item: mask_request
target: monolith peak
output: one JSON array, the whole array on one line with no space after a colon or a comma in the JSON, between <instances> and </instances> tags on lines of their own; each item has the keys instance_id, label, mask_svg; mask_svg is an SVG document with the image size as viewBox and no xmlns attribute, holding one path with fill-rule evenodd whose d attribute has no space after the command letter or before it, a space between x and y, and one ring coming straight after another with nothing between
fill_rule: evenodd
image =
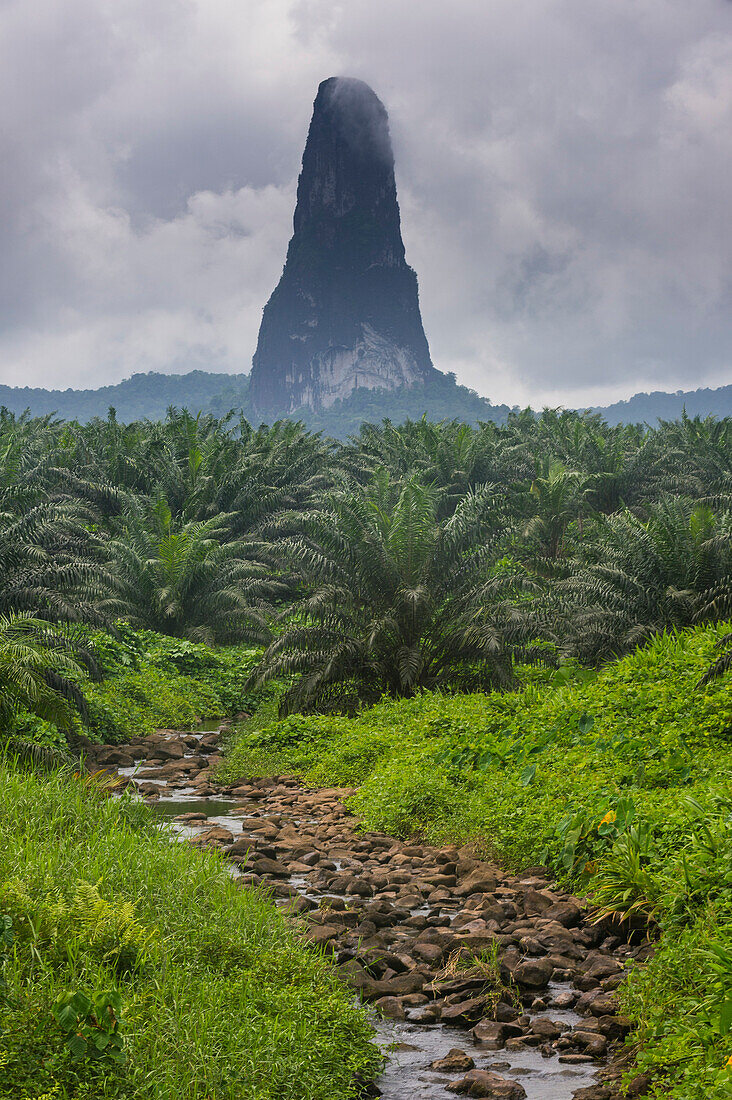
<instances>
[{"instance_id":1,"label":"monolith peak","mask_svg":"<svg viewBox=\"0 0 732 1100\"><path fill-rule=\"evenodd\" d=\"M359 388L393 388L421 381L434 372L420 314L416 273L406 264L394 175L394 162L386 109L370 87L361 81L337 76L319 84L299 177L294 227L282 276L265 308L251 375L251 392L255 410L264 417L284 415L300 407L325 408Z\"/></svg>"}]
</instances>

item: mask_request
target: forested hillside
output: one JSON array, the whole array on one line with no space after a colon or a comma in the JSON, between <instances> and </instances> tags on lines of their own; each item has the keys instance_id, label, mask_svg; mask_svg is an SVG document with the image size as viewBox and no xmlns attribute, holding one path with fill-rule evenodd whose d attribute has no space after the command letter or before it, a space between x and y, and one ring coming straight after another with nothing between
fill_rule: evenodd
<instances>
[{"instance_id":1,"label":"forested hillside","mask_svg":"<svg viewBox=\"0 0 732 1100\"><path fill-rule=\"evenodd\" d=\"M111 406L121 421L164 418L169 408L185 409L194 416L200 413L225 416L230 410L255 422L249 391L249 375L225 374L194 370L184 374L139 373L119 383L88 390L48 390L40 388L0 386L0 404L18 416L27 410L34 417L52 415L84 423L95 417L105 417ZM363 422L379 422L386 417L396 424L425 417L432 422L453 418L475 426L480 422L504 423L509 412L508 405L496 404L457 382L454 375L437 372L423 384L392 390L357 389L345 400L338 400L332 407L318 411L305 407L294 411L288 419L300 420L309 428L342 440L359 431ZM655 427L659 421L681 418L685 413L691 417L732 417L732 386L675 393L639 393L627 400L589 410L602 416L609 425L646 424Z\"/></svg>"}]
</instances>

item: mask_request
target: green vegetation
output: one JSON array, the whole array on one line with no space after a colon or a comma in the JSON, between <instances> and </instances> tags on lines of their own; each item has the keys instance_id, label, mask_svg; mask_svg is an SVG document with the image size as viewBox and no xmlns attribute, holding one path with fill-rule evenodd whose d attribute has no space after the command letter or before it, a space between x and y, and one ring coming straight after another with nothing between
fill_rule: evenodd
<instances>
[{"instance_id":1,"label":"green vegetation","mask_svg":"<svg viewBox=\"0 0 732 1100\"><path fill-rule=\"evenodd\" d=\"M219 718L255 709L277 693L275 687L254 690L247 685L262 650L243 645L216 648L147 631L139 631L119 622L114 633L95 631L76 636L76 647L95 655L95 675L94 679L69 657L71 669L64 687L68 700L41 680L44 706L31 706L29 699L20 700L4 726L15 748L29 742L62 748L82 732L92 740L119 743L161 728L192 729L202 718ZM52 659L58 663L57 638L66 643L66 634L41 622L43 641L48 634L53 642ZM83 714L73 711L72 701L82 701ZM7 705L13 699L7 687L4 701ZM0 670L3 655L0 635Z\"/></svg>"},{"instance_id":2,"label":"green vegetation","mask_svg":"<svg viewBox=\"0 0 732 1100\"><path fill-rule=\"evenodd\" d=\"M203 522L183 523L177 531L173 529L171 512L166 502L159 500L150 519L137 516L128 520L120 533L109 545L115 580L110 605L130 622L173 636L208 642L230 642L245 636L265 640L269 632L257 607L264 592L274 588L263 564L251 560L251 544L235 541L223 544L220 540L229 517L225 514Z\"/></svg>"},{"instance_id":3,"label":"green vegetation","mask_svg":"<svg viewBox=\"0 0 732 1100\"><path fill-rule=\"evenodd\" d=\"M506 412L481 423L473 394L469 421L364 424L343 444L290 421L254 429L242 415L192 415L171 408L165 420L122 423L113 411L86 424L0 413L0 715L3 736L29 766L63 756L87 737L118 742L159 726L191 727L200 718L252 712L221 773L230 778L262 770L304 771L314 781L359 786L353 805L373 827L473 839L512 867L541 862L593 894L599 913L625 930L644 920L663 932L661 949L649 967L633 976L625 994L639 1042L638 1063L661 1070L658 1096L721 1096L724 1059L732 1042L728 671L732 662L732 420L690 419L662 423L657 428L610 426L595 414ZM149 837L135 817L138 807L106 810L108 865L93 844L78 841L72 856L63 842L44 886L8 888L9 871L0 866L0 890L8 889L8 921L0 922L3 1019L20 981L29 1003L42 1005L43 1035L59 1044L47 1065L72 1067L81 1056L100 1096L133 1079L139 1095L226 1096L230 1068L259 1042L255 1015L230 1043L228 948L205 970L207 994L197 1001L189 970L167 969L149 983L142 963L122 973L106 945L141 935L140 959L153 957L180 926L169 895L171 880L181 914L192 913L204 895L187 867L221 873L215 859L190 858ZM278 1024L268 1032L269 1081L282 1083L290 1065L301 1066L300 1022L311 1010L285 998ZM59 830L56 810L70 788L58 775L45 779L8 771L9 790L33 785L36 834ZM199 1020L218 1018L206 1053L197 1047L186 1068L171 1063L174 1032L195 1046ZM317 1095L342 1095L352 1067L342 1057ZM165 1041L142 1028L140 1003L159 1005ZM34 912L29 928L48 929L40 946L27 934L17 900L25 888ZM252 977L253 1004L282 988L279 958L270 986ZM25 856L25 810L12 819L15 859ZM110 934L73 930L82 923L79 897ZM125 879L144 845L151 878ZM346 1032L364 1035L359 1015L334 1009ZM461 398L453 381L435 382L435 401ZM365 410L374 394L358 393L341 418ZM256 911L276 936L277 917L262 904ZM396 420L413 394L392 394ZM298 988L320 987L301 955L308 977ZM319 1051L324 1073L333 1065L325 1047ZM286 1088L299 1089L299 1068Z\"/></svg>"},{"instance_id":4,"label":"green vegetation","mask_svg":"<svg viewBox=\"0 0 732 1100\"><path fill-rule=\"evenodd\" d=\"M486 853L517 869L541 862L591 897L606 916L650 919L663 929L662 947L650 966L633 974L623 997L642 1043L639 1065L665 1072L657 1096L685 1099L728 1096L729 1078L724 1068L732 1035L732 800L728 782L732 765L732 697L723 677L699 683L729 631L727 624L661 635L629 656L595 673L569 663L556 672L527 669L522 692L449 696L426 692L409 699L385 700L353 718L294 715L280 721L246 725L221 770L227 779L270 772L299 772L311 783L358 785L352 805L367 827L403 835L419 832L435 839L475 840Z\"/></svg>"},{"instance_id":5,"label":"green vegetation","mask_svg":"<svg viewBox=\"0 0 732 1100\"><path fill-rule=\"evenodd\" d=\"M194 416L200 412L223 416L231 409L247 417L252 417L248 375L192 370L184 374L137 373L115 385L83 390L58 390L0 385L0 404L18 416L28 409L34 417L53 415L82 422L105 415L110 406L115 407L120 418L126 422L144 418L163 419L171 406L188 409ZM389 391L359 389L321 414L303 408L295 414L311 428L342 440L359 431L363 422L380 421L386 413L395 424L424 417L433 421L455 418L470 424L490 420L503 423L510 409L504 405L495 405L471 389L458 384L453 373L434 375L426 384ZM654 424L658 421L679 418L686 412L691 416L729 416L732 412L732 386L706 388L680 393L654 392L637 394L628 400L593 409L610 424Z\"/></svg>"},{"instance_id":6,"label":"green vegetation","mask_svg":"<svg viewBox=\"0 0 732 1100\"><path fill-rule=\"evenodd\" d=\"M155 827L150 810L133 800L109 799L64 771L43 778L0 764L0 910L4 920L0 942L3 984L0 988L0 1096L9 1100L124 1098L139 1100L197 1100L217 1096L245 1096L257 1100L338 1100L355 1095L354 1076L372 1076L379 1062L364 1013L354 1008L350 994L315 953L298 945L271 904L255 892L237 887L218 858L172 842Z\"/></svg>"},{"instance_id":7,"label":"green vegetation","mask_svg":"<svg viewBox=\"0 0 732 1100\"><path fill-rule=\"evenodd\" d=\"M485 577L496 537L489 524L488 511L492 503L486 490L466 493L446 520L437 519L441 493L411 477L396 490L384 473L364 492L332 492L318 510L300 520L300 532L282 541L279 551L297 566L308 593L300 614L265 651L257 676L257 683L298 676L282 699L282 710L348 710L362 701L378 699L382 693L406 697L425 687L478 688L512 683L512 640L519 632L504 609L512 577ZM494 530L501 514L491 509Z\"/></svg>"}]
</instances>

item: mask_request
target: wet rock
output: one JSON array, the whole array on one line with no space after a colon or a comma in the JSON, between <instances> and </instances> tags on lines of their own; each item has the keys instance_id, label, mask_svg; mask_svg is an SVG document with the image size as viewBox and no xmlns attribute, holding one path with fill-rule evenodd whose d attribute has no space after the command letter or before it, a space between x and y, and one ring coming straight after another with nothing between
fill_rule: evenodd
<instances>
[{"instance_id":1,"label":"wet rock","mask_svg":"<svg viewBox=\"0 0 732 1100\"><path fill-rule=\"evenodd\" d=\"M405 1009L403 1003L399 998L392 996L380 997L375 1002L375 1006L380 1012L384 1016L391 1019L400 1020L405 1020Z\"/></svg>"},{"instance_id":2,"label":"wet rock","mask_svg":"<svg viewBox=\"0 0 732 1100\"><path fill-rule=\"evenodd\" d=\"M95 760L96 764L106 765L113 765L117 767L129 767L134 766L135 760L132 754L116 747L112 747L96 751Z\"/></svg>"},{"instance_id":3,"label":"wet rock","mask_svg":"<svg viewBox=\"0 0 732 1100\"><path fill-rule=\"evenodd\" d=\"M597 1018L598 1031L610 1041L616 1041L626 1035L631 1029L631 1021L625 1017L608 1015Z\"/></svg>"},{"instance_id":4,"label":"wet rock","mask_svg":"<svg viewBox=\"0 0 732 1100\"><path fill-rule=\"evenodd\" d=\"M192 843L199 845L207 846L213 844L230 844L233 840L233 834L227 829L219 826L215 826L206 830L193 839Z\"/></svg>"},{"instance_id":5,"label":"wet rock","mask_svg":"<svg viewBox=\"0 0 732 1100\"><path fill-rule=\"evenodd\" d=\"M393 993L403 995L418 993L422 992L426 979L424 974L417 970L413 970L400 973L388 978L385 977L379 984L383 988L386 993Z\"/></svg>"},{"instance_id":6,"label":"wet rock","mask_svg":"<svg viewBox=\"0 0 732 1100\"><path fill-rule=\"evenodd\" d=\"M304 934L309 941L317 946L326 946L331 944L340 934L340 929L333 925L317 925L307 929Z\"/></svg>"},{"instance_id":7,"label":"wet rock","mask_svg":"<svg viewBox=\"0 0 732 1100\"><path fill-rule=\"evenodd\" d=\"M610 994L601 994L593 999L589 1004L589 1011L594 1017L599 1017L616 1014L619 1008L618 999Z\"/></svg>"},{"instance_id":8,"label":"wet rock","mask_svg":"<svg viewBox=\"0 0 732 1100\"><path fill-rule=\"evenodd\" d=\"M440 1008L435 1004L427 1004L427 1005L406 1011L406 1020L411 1023L428 1025L437 1022L440 1017Z\"/></svg>"},{"instance_id":9,"label":"wet rock","mask_svg":"<svg viewBox=\"0 0 732 1100\"><path fill-rule=\"evenodd\" d=\"M437 966L445 957L447 952L445 948L435 943L429 942L421 943L417 942L412 949L414 956L421 959L431 965Z\"/></svg>"},{"instance_id":10,"label":"wet rock","mask_svg":"<svg viewBox=\"0 0 732 1100\"><path fill-rule=\"evenodd\" d=\"M543 1040L552 1040L558 1038L565 1029L562 1024L547 1017L536 1017L531 1022L531 1032Z\"/></svg>"},{"instance_id":11,"label":"wet rock","mask_svg":"<svg viewBox=\"0 0 732 1100\"><path fill-rule=\"evenodd\" d=\"M280 863L272 859L255 854L250 857L249 862L254 870L257 874L275 877L287 877L289 873L287 869Z\"/></svg>"},{"instance_id":12,"label":"wet rock","mask_svg":"<svg viewBox=\"0 0 732 1100\"><path fill-rule=\"evenodd\" d=\"M506 1037L506 1026L494 1020L485 1019L476 1024L471 1033L475 1041L488 1050L497 1051L503 1048Z\"/></svg>"},{"instance_id":13,"label":"wet rock","mask_svg":"<svg viewBox=\"0 0 732 1100\"><path fill-rule=\"evenodd\" d=\"M512 1004L504 1000L499 1000L496 1004L493 1011L493 1015L496 1020L506 1023L514 1022L519 1016L517 1008Z\"/></svg>"},{"instance_id":14,"label":"wet rock","mask_svg":"<svg viewBox=\"0 0 732 1100\"><path fill-rule=\"evenodd\" d=\"M530 888L525 891L523 900L524 906L524 911L529 915L538 915L543 914L553 906L555 899L547 893Z\"/></svg>"},{"instance_id":15,"label":"wet rock","mask_svg":"<svg viewBox=\"0 0 732 1100\"><path fill-rule=\"evenodd\" d=\"M552 976L554 968L547 959L527 959L517 965L513 971L513 978L520 985L530 989L540 989L546 987Z\"/></svg>"},{"instance_id":16,"label":"wet rock","mask_svg":"<svg viewBox=\"0 0 732 1100\"><path fill-rule=\"evenodd\" d=\"M459 886L455 891L456 897L468 897L472 894L477 893L483 894L490 893L496 888L497 880L495 875L489 868L478 866L469 872L461 881Z\"/></svg>"},{"instance_id":17,"label":"wet rock","mask_svg":"<svg viewBox=\"0 0 732 1100\"><path fill-rule=\"evenodd\" d=\"M459 1094L491 1100L524 1100L527 1094L523 1087L517 1081L513 1081L488 1070L473 1069L461 1079L446 1086L449 1091Z\"/></svg>"},{"instance_id":18,"label":"wet rock","mask_svg":"<svg viewBox=\"0 0 732 1100\"><path fill-rule=\"evenodd\" d=\"M612 1090L608 1087L604 1085L595 1085L589 1087L576 1090L573 1094L572 1100L611 1100L612 1096Z\"/></svg>"},{"instance_id":19,"label":"wet rock","mask_svg":"<svg viewBox=\"0 0 732 1100\"><path fill-rule=\"evenodd\" d=\"M506 1040L505 1049L512 1052L521 1052L527 1049L524 1041L520 1038L516 1037L517 1038L510 1038Z\"/></svg>"},{"instance_id":20,"label":"wet rock","mask_svg":"<svg viewBox=\"0 0 732 1100\"><path fill-rule=\"evenodd\" d=\"M607 1041L604 1036L598 1033L589 1031L575 1030L571 1035L573 1043L579 1046L584 1053L597 1057L601 1057L605 1054L607 1047Z\"/></svg>"},{"instance_id":21,"label":"wet rock","mask_svg":"<svg viewBox=\"0 0 732 1100\"><path fill-rule=\"evenodd\" d=\"M581 977L576 984L580 990L589 991L596 987L605 979L617 979L619 985L622 980L622 969L617 960L611 957L593 953L588 958L588 962Z\"/></svg>"},{"instance_id":22,"label":"wet rock","mask_svg":"<svg viewBox=\"0 0 732 1100\"><path fill-rule=\"evenodd\" d=\"M430 1068L437 1071L447 1073L454 1073L463 1072L473 1069L475 1065L474 1061L465 1051L460 1048L451 1048L447 1055L430 1063Z\"/></svg>"},{"instance_id":23,"label":"wet rock","mask_svg":"<svg viewBox=\"0 0 732 1100\"><path fill-rule=\"evenodd\" d=\"M485 995L464 1000L460 1000L452 1004L446 1004L442 1010L441 1017L442 1021L448 1023L458 1023L467 1024L474 1023L480 1019L483 1014L487 999Z\"/></svg>"},{"instance_id":24,"label":"wet rock","mask_svg":"<svg viewBox=\"0 0 732 1100\"><path fill-rule=\"evenodd\" d=\"M181 759L184 755L184 747L177 741L165 741L155 745L154 749L148 754L148 761L159 760L167 761Z\"/></svg>"}]
</instances>

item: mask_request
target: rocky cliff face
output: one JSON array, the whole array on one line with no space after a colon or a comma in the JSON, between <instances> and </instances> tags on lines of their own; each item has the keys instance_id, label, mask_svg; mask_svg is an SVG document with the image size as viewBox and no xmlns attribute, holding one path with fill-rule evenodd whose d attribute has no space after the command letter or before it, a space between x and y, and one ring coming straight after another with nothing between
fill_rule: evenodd
<instances>
[{"instance_id":1,"label":"rocky cliff face","mask_svg":"<svg viewBox=\"0 0 732 1100\"><path fill-rule=\"evenodd\" d=\"M294 227L282 276L264 311L251 377L251 395L257 414L268 417L285 414L303 405L316 409L328 407L357 388L393 388L414 383L434 372L420 316L416 274L406 263L396 192L393 157L386 110L372 90L363 81L331 77L319 86L299 178Z\"/></svg>"}]
</instances>

